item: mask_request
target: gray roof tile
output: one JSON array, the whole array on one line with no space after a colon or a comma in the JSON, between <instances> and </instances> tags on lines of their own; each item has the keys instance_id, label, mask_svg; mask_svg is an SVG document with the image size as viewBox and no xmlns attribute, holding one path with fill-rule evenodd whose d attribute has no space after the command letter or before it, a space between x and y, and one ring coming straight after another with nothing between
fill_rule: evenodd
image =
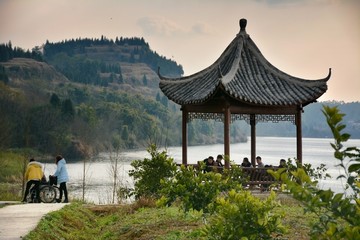
<instances>
[{"instance_id":1,"label":"gray roof tile","mask_svg":"<svg viewBox=\"0 0 360 240\"><path fill-rule=\"evenodd\" d=\"M216 91L220 88L239 102L269 106L290 106L303 104L307 104L314 101L327 91L327 82L331 74L331 68L327 77L319 80L306 80L289 75L279 70L266 60L250 37L243 28L216 61L209 67L199 72L189 76L177 78L167 78L160 75L159 72L160 81L159 85L164 94L171 100L181 105L196 104L202 103L212 98Z\"/></svg>"}]
</instances>

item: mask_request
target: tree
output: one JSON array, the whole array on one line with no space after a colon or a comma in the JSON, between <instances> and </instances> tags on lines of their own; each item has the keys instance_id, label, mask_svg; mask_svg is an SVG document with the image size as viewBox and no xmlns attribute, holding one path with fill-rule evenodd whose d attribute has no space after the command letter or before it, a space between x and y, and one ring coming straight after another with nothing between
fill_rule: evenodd
<instances>
[{"instance_id":1,"label":"tree","mask_svg":"<svg viewBox=\"0 0 360 240\"><path fill-rule=\"evenodd\" d=\"M78 116L83 120L92 128L94 128L98 122L98 117L97 117L95 109L91 106L83 103L77 107Z\"/></svg>"},{"instance_id":2,"label":"tree","mask_svg":"<svg viewBox=\"0 0 360 240\"><path fill-rule=\"evenodd\" d=\"M29 50L25 51L22 49L18 47L14 47L13 49L12 44L10 40L8 44L0 44L0 62L5 62L11 59L16 58L22 57L23 58L31 58L40 61L42 61L41 53L34 51L34 49L31 53Z\"/></svg>"},{"instance_id":3,"label":"tree","mask_svg":"<svg viewBox=\"0 0 360 240\"><path fill-rule=\"evenodd\" d=\"M4 82L6 85L9 81L9 79L6 73L5 68L4 66L0 66L0 81ZM1 52L0 54L1 56Z\"/></svg>"},{"instance_id":4,"label":"tree","mask_svg":"<svg viewBox=\"0 0 360 240\"><path fill-rule=\"evenodd\" d=\"M148 81L145 74L143 76L143 82L144 86L147 86L148 85Z\"/></svg>"},{"instance_id":5,"label":"tree","mask_svg":"<svg viewBox=\"0 0 360 240\"><path fill-rule=\"evenodd\" d=\"M127 125L123 125L125 126L122 126L121 137L122 140L126 142L129 140L129 130Z\"/></svg>"},{"instance_id":6,"label":"tree","mask_svg":"<svg viewBox=\"0 0 360 240\"><path fill-rule=\"evenodd\" d=\"M53 107L58 108L61 106L61 101L59 97L54 93L51 95L50 102L50 103Z\"/></svg>"},{"instance_id":7,"label":"tree","mask_svg":"<svg viewBox=\"0 0 360 240\"><path fill-rule=\"evenodd\" d=\"M66 117L64 118L68 118L72 119L74 117L75 113L75 109L74 109L72 101L70 99L66 99L62 104L62 114Z\"/></svg>"},{"instance_id":8,"label":"tree","mask_svg":"<svg viewBox=\"0 0 360 240\"><path fill-rule=\"evenodd\" d=\"M115 203L115 199L119 199L118 193L119 193L118 189L119 181L118 176L120 175L119 172L119 162L121 159L121 145L122 145L121 141L120 136L116 135L114 135L112 141L112 143L110 149L110 172L112 179L112 201L113 205Z\"/></svg>"}]
</instances>

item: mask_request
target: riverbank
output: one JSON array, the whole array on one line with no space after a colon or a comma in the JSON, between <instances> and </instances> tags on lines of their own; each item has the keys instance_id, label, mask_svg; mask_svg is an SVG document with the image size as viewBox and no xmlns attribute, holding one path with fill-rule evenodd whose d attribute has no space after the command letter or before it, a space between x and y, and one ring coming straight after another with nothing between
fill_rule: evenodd
<instances>
[{"instance_id":1,"label":"riverbank","mask_svg":"<svg viewBox=\"0 0 360 240\"><path fill-rule=\"evenodd\" d=\"M153 201L143 200L132 204L122 205L94 205L75 203L69 205L59 211L50 213L47 217L42 219L39 224L26 238L27 240L44 239L94 239L95 234L97 239L172 239L193 240L201 239L201 231L204 226L203 217L200 212L192 211L185 215L177 206L157 208ZM283 223L287 229L287 233L275 236L279 239L311 239L308 235L310 229L310 225L314 218L313 215L304 214L303 209L298 202L288 196L282 196L279 200L283 205L278 207L274 211L284 214ZM266 193L261 196L265 197Z\"/></svg>"},{"instance_id":2,"label":"riverbank","mask_svg":"<svg viewBox=\"0 0 360 240\"><path fill-rule=\"evenodd\" d=\"M111 153L105 152L87 161L82 161L73 163L69 161L68 168L70 179L68 186L69 192L71 199L82 199L83 195L85 201L101 204L110 203L112 199L112 195L113 177L110 170L113 166L111 162ZM333 177L328 179L319 181L319 187L323 189L330 188L337 193L344 192L344 183L337 179L340 173L339 168L335 166L339 162L334 158L333 151L330 144L334 139L308 138L303 138L303 163L311 164L314 168L322 164L326 164L327 172ZM24 158L20 155L17 156L12 154L2 158L0 157L0 181L0 200L21 200L21 169ZM277 166L281 158L287 159L296 156L296 138L272 137L257 137L257 154L262 156L264 164ZM120 184L132 187L134 182L128 175L129 170L132 169L130 163L134 160L148 158L150 157L149 153L144 149L143 150L125 151L120 153L119 157L118 172L118 179ZM188 146L188 163L194 163L211 155L215 156L223 151L223 144L214 144L216 145ZM231 160L238 164L242 162L243 157L250 157L250 142L246 143L237 143L231 144ZM166 149L169 156L173 158L175 162L181 163L182 155L182 147L170 147ZM45 171L45 175L47 176L55 171L56 165L52 163L44 163ZM345 146L360 146L360 139L350 139Z\"/></svg>"}]
</instances>

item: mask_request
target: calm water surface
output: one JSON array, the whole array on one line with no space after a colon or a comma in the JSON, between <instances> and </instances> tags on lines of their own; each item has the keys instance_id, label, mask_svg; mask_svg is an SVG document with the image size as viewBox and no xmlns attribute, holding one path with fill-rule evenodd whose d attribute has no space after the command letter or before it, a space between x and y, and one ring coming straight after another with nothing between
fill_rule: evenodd
<instances>
[{"instance_id":1,"label":"calm water surface","mask_svg":"<svg viewBox=\"0 0 360 240\"><path fill-rule=\"evenodd\" d=\"M85 195L86 200L96 203L107 203L111 202L111 189L112 184L110 154L108 153L103 153L85 163L85 176L87 184ZM303 138L303 163L309 163L314 167L318 167L321 163L326 164L328 171L332 178L327 180L323 180L318 184L321 188L326 189L330 188L336 192L343 192L343 182L335 179L341 172L334 166L339 163L333 156L333 151L330 144L334 139ZM264 164L277 166L281 158L287 159L296 157L296 138L267 137L257 137L257 155L262 157ZM150 157L146 150L134 151L123 152L119 158L120 162L118 168L120 173L119 177L122 183L131 186L133 185L132 179L129 178L127 173L131 168L130 164L132 160L146 158ZM72 197L82 198L82 183L84 168L84 162L68 163L68 169L71 180L68 184L69 191ZM194 163L209 156L215 157L219 154L223 154L223 144L217 144L213 145L193 146L188 147L188 163ZM250 157L250 140L246 143L241 143L231 144L230 148L231 152L231 160L238 164L242 162L243 157ZM166 152L177 162L181 163L182 147L169 147ZM52 174L55 169L55 164L46 164L45 175ZM360 146L360 139L348 140L347 146Z\"/></svg>"}]
</instances>

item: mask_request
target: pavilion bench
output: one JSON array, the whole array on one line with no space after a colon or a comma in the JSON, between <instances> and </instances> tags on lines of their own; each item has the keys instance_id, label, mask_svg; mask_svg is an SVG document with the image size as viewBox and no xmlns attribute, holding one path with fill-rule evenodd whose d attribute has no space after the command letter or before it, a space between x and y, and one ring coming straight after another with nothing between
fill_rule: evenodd
<instances>
[{"instance_id":1,"label":"pavilion bench","mask_svg":"<svg viewBox=\"0 0 360 240\"><path fill-rule=\"evenodd\" d=\"M272 175L267 172L267 170L272 170L276 171L279 167L264 167L260 168L246 167L242 167L242 168L244 172L244 177L248 178L248 180L245 184L251 188L258 187L260 187L260 189L264 190L268 189L271 185L280 183L280 181L276 180Z\"/></svg>"},{"instance_id":2,"label":"pavilion bench","mask_svg":"<svg viewBox=\"0 0 360 240\"><path fill-rule=\"evenodd\" d=\"M279 168L277 167L264 167L260 168L248 167L241 167L244 173L244 177L248 179L244 184L244 186L250 188L250 189L259 188L262 190L267 190L270 186L271 185L278 184L281 182L275 179L266 171L270 169L275 171ZM199 164L185 164L186 167L189 166L193 166L195 170L196 169L199 169ZM218 173L222 171L223 167L212 167L218 169ZM177 166L179 166L184 165L184 164L177 164Z\"/></svg>"}]
</instances>

